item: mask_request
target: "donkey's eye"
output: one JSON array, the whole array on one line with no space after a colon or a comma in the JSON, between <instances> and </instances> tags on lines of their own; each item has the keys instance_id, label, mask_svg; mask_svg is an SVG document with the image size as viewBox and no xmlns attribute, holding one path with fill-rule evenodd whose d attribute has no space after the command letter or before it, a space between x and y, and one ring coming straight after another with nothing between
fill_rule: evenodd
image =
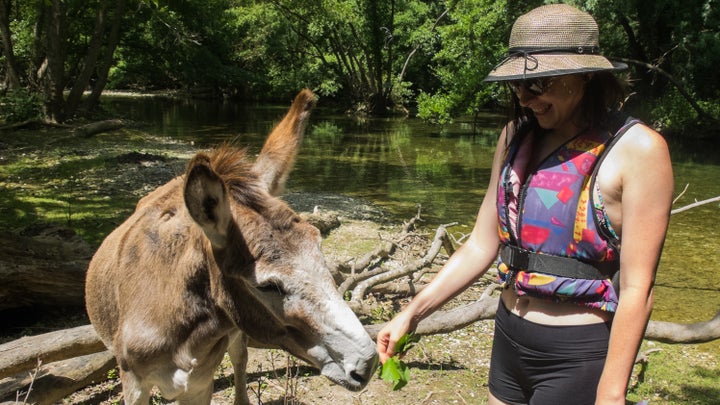
<instances>
[{"instance_id":1,"label":"donkey's eye","mask_svg":"<svg viewBox=\"0 0 720 405\"><path fill-rule=\"evenodd\" d=\"M272 293L282 295L286 295L286 292L280 284L275 282L267 282L257 286L258 290L264 293Z\"/></svg>"}]
</instances>

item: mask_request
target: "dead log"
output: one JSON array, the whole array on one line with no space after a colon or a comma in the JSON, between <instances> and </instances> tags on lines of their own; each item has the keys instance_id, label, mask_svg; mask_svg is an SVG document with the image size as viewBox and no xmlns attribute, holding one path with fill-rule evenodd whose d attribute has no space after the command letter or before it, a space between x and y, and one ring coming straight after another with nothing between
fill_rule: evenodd
<instances>
[{"instance_id":1,"label":"dead log","mask_svg":"<svg viewBox=\"0 0 720 405\"><path fill-rule=\"evenodd\" d=\"M43 364L102 351L106 349L90 324L78 327L20 339L0 345L0 379L22 372L34 369L39 358ZM461 329L472 323L493 318L498 304L497 296L490 295L499 285L491 284L477 301L470 304L445 311L438 311L420 323L416 332L421 335L442 334ZM720 339L720 310L714 318L708 321L689 324L681 324L659 321L650 321L644 339L673 344L700 343ZM365 327L373 338L385 324L372 324ZM268 348L268 346L255 343L253 347Z\"/></svg>"},{"instance_id":2,"label":"dead log","mask_svg":"<svg viewBox=\"0 0 720 405\"><path fill-rule=\"evenodd\" d=\"M334 229L338 228L341 224L338 213L333 211L321 211L316 207L312 213L300 213L299 216L320 230L322 236L326 236Z\"/></svg>"},{"instance_id":3,"label":"dead log","mask_svg":"<svg viewBox=\"0 0 720 405\"><path fill-rule=\"evenodd\" d=\"M498 298L485 293L481 298L471 304L445 311L438 311L418 324L416 334L423 335L443 334L461 329L470 324L482 320L493 319L498 305ZM714 318L708 321L689 324L682 324L660 321L649 321L644 338L650 340L671 344L688 344L709 342L720 338L720 310ZM374 339L385 324L366 325L366 330Z\"/></svg>"},{"instance_id":4,"label":"dead log","mask_svg":"<svg viewBox=\"0 0 720 405\"><path fill-rule=\"evenodd\" d=\"M337 264L332 272L336 280L340 284L339 291L342 295L359 282L382 273L384 269L368 270L375 264L390 257L396 249L397 245L397 241L404 239L414 229L416 222L420 220L420 208L418 208L418 213L405 224L396 241L391 241L383 240L380 245L374 250L366 254L361 258L355 261L349 266L346 264ZM344 273L351 273L346 277Z\"/></svg>"},{"instance_id":5,"label":"dead log","mask_svg":"<svg viewBox=\"0 0 720 405\"><path fill-rule=\"evenodd\" d=\"M86 269L93 252L91 247L71 230L54 226L44 226L24 230L18 233L0 232L0 310L36 306L84 306L84 282Z\"/></svg>"},{"instance_id":6,"label":"dead log","mask_svg":"<svg viewBox=\"0 0 720 405\"><path fill-rule=\"evenodd\" d=\"M104 351L105 347L91 325L82 326L34 336L25 337L0 345L0 379L30 370L35 368L39 359L44 364L75 357Z\"/></svg>"},{"instance_id":7,"label":"dead log","mask_svg":"<svg viewBox=\"0 0 720 405\"><path fill-rule=\"evenodd\" d=\"M651 321L648 325L645 335L646 339L653 340L665 343L700 343L720 339L720 309L711 320L692 324L680 324L668 322L656 321Z\"/></svg>"},{"instance_id":8,"label":"dead log","mask_svg":"<svg viewBox=\"0 0 720 405\"><path fill-rule=\"evenodd\" d=\"M100 133L107 132L119 129L124 126L124 122L119 119L111 119L109 120L95 122L77 127L73 132L78 136L88 138L92 136Z\"/></svg>"},{"instance_id":9,"label":"dead log","mask_svg":"<svg viewBox=\"0 0 720 405\"><path fill-rule=\"evenodd\" d=\"M341 294L348 290L357 282L366 278L364 275L356 276L368 269L372 264L386 259L392 255L397 246L396 242L386 240L381 242L379 246L371 252L369 252L359 259L354 261L351 265L344 263L337 264L332 272L339 275L342 279L342 274L349 273L351 274L343 281L340 287ZM420 220L420 210L418 207L418 213L403 225L403 229L398 236L397 240L402 240L406 236L415 228L415 224Z\"/></svg>"},{"instance_id":10,"label":"dead log","mask_svg":"<svg viewBox=\"0 0 720 405\"><path fill-rule=\"evenodd\" d=\"M21 374L14 378L8 378L0 382L0 401L14 401L18 399L24 403L31 403L39 405L53 405L63 398L87 386L107 379L107 372L116 366L115 358L108 350L102 352L86 355L39 366L36 373Z\"/></svg>"}]
</instances>

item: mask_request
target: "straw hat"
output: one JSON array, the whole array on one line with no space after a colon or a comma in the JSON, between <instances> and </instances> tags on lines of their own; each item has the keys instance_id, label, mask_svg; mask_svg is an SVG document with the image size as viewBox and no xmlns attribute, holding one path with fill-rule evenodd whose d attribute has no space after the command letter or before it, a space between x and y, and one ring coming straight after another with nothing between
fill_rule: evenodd
<instances>
[{"instance_id":1,"label":"straw hat","mask_svg":"<svg viewBox=\"0 0 720 405\"><path fill-rule=\"evenodd\" d=\"M484 80L489 81L505 81L550 76L590 72L618 70L626 69L627 65L620 63L613 63L600 54L598 26L592 16L569 5L563 4L553 4L539 7L519 17L513 25L510 37L508 57L495 67Z\"/></svg>"}]
</instances>

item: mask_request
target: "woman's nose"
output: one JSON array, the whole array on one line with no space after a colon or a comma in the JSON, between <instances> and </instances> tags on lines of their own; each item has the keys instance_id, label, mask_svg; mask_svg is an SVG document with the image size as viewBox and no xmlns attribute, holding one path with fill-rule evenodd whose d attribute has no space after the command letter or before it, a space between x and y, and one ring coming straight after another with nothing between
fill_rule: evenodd
<instances>
[{"instance_id":1,"label":"woman's nose","mask_svg":"<svg viewBox=\"0 0 720 405\"><path fill-rule=\"evenodd\" d=\"M516 95L518 98L519 102L522 107L526 107L529 101L533 99L535 96L523 86L520 86L517 92L516 91Z\"/></svg>"}]
</instances>

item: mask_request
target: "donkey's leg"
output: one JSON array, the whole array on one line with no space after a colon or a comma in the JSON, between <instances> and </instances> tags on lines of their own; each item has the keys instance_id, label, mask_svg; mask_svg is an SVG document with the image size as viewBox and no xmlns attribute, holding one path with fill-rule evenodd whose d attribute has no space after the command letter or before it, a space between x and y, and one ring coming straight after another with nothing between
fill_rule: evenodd
<instances>
[{"instance_id":1,"label":"donkey's leg","mask_svg":"<svg viewBox=\"0 0 720 405\"><path fill-rule=\"evenodd\" d=\"M120 375L125 405L146 405L149 403L150 397L151 386L143 386L142 381L131 371L124 371L120 368Z\"/></svg>"},{"instance_id":2,"label":"donkey's leg","mask_svg":"<svg viewBox=\"0 0 720 405\"><path fill-rule=\"evenodd\" d=\"M188 392L176 398L175 405L207 405L211 404L211 402L213 391L213 379L211 374L207 382L202 384L203 388L194 390L193 392Z\"/></svg>"},{"instance_id":3,"label":"donkey's leg","mask_svg":"<svg viewBox=\"0 0 720 405\"><path fill-rule=\"evenodd\" d=\"M247 343L248 345L248 338L246 334L239 330L231 334L228 349L228 353L233 366L234 374L235 398L234 405L246 405L251 404L247 395L247 379L246 370L248 358Z\"/></svg>"}]
</instances>

